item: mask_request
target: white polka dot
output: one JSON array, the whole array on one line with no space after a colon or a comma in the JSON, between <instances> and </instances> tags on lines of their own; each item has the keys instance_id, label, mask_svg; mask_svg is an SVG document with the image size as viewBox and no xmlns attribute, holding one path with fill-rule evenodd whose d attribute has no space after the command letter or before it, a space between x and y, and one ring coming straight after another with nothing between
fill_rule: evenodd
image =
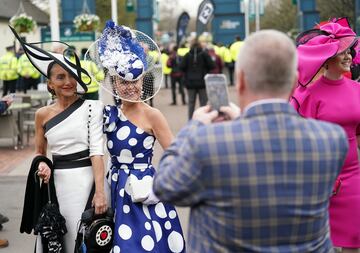
<instances>
[{"instance_id":1,"label":"white polka dot","mask_svg":"<svg viewBox=\"0 0 360 253\"><path fill-rule=\"evenodd\" d=\"M124 191L125 193L124 188L122 188L121 190L120 188L119 195L122 197L124 197Z\"/></svg>"},{"instance_id":2,"label":"white polka dot","mask_svg":"<svg viewBox=\"0 0 360 253\"><path fill-rule=\"evenodd\" d=\"M109 125L107 129L108 132L110 132L114 131L116 127L116 123L114 122L113 122L110 124Z\"/></svg>"},{"instance_id":3,"label":"white polka dot","mask_svg":"<svg viewBox=\"0 0 360 253\"><path fill-rule=\"evenodd\" d=\"M169 230L171 229L171 225L170 221L166 221L164 226L165 226L166 229Z\"/></svg>"},{"instance_id":4,"label":"white polka dot","mask_svg":"<svg viewBox=\"0 0 360 253\"><path fill-rule=\"evenodd\" d=\"M136 133L141 134L145 132L141 129L139 128L138 128L136 128Z\"/></svg>"},{"instance_id":5,"label":"white polka dot","mask_svg":"<svg viewBox=\"0 0 360 253\"><path fill-rule=\"evenodd\" d=\"M130 164L134 161L134 157L132 157L132 154L130 150L126 149L122 149L120 153L119 157L117 157L117 159L119 162L120 163L125 163Z\"/></svg>"},{"instance_id":6,"label":"white polka dot","mask_svg":"<svg viewBox=\"0 0 360 253\"><path fill-rule=\"evenodd\" d=\"M143 211L145 215L148 219L151 219L150 213L148 209L147 205L142 205Z\"/></svg>"},{"instance_id":7,"label":"white polka dot","mask_svg":"<svg viewBox=\"0 0 360 253\"><path fill-rule=\"evenodd\" d=\"M184 248L184 242L183 238L181 234L175 231L171 232L171 233L168 238L168 242L169 248L173 253L177 253L181 252Z\"/></svg>"},{"instance_id":8,"label":"white polka dot","mask_svg":"<svg viewBox=\"0 0 360 253\"><path fill-rule=\"evenodd\" d=\"M113 144L112 140L109 140L107 144L109 149L112 149L113 148Z\"/></svg>"},{"instance_id":9,"label":"white polka dot","mask_svg":"<svg viewBox=\"0 0 360 253\"><path fill-rule=\"evenodd\" d=\"M114 246L113 251L113 253L120 253L120 249L119 246L115 245L117 246Z\"/></svg>"},{"instance_id":10,"label":"white polka dot","mask_svg":"<svg viewBox=\"0 0 360 253\"><path fill-rule=\"evenodd\" d=\"M154 137L153 136L149 136L145 138L143 144L144 148L149 149L151 149L154 141Z\"/></svg>"},{"instance_id":11,"label":"white polka dot","mask_svg":"<svg viewBox=\"0 0 360 253\"><path fill-rule=\"evenodd\" d=\"M135 68L139 69L143 69L144 66L141 60L135 60L133 64L132 62L132 67Z\"/></svg>"},{"instance_id":12,"label":"white polka dot","mask_svg":"<svg viewBox=\"0 0 360 253\"><path fill-rule=\"evenodd\" d=\"M123 224L119 226L118 233L120 237L124 240L126 240L130 239L132 235L132 231L130 227L127 225Z\"/></svg>"},{"instance_id":13,"label":"white polka dot","mask_svg":"<svg viewBox=\"0 0 360 253\"><path fill-rule=\"evenodd\" d=\"M119 110L118 115L121 121L126 121L127 119L121 111L120 112Z\"/></svg>"},{"instance_id":14,"label":"white polka dot","mask_svg":"<svg viewBox=\"0 0 360 253\"><path fill-rule=\"evenodd\" d=\"M128 167L126 164L122 164L120 167L120 169L124 170L129 168Z\"/></svg>"},{"instance_id":15,"label":"white polka dot","mask_svg":"<svg viewBox=\"0 0 360 253\"><path fill-rule=\"evenodd\" d=\"M115 172L112 176L112 180L116 182L118 181L118 174L116 173Z\"/></svg>"},{"instance_id":16,"label":"white polka dot","mask_svg":"<svg viewBox=\"0 0 360 253\"><path fill-rule=\"evenodd\" d=\"M146 222L145 225L146 230L151 230L151 224L148 222Z\"/></svg>"},{"instance_id":17,"label":"white polka dot","mask_svg":"<svg viewBox=\"0 0 360 253\"><path fill-rule=\"evenodd\" d=\"M136 156L136 158L143 158L144 156L144 154L142 153L138 153Z\"/></svg>"},{"instance_id":18,"label":"white polka dot","mask_svg":"<svg viewBox=\"0 0 360 253\"><path fill-rule=\"evenodd\" d=\"M148 166L148 164L142 163L134 163L133 165L134 169L143 170L145 170Z\"/></svg>"},{"instance_id":19,"label":"white polka dot","mask_svg":"<svg viewBox=\"0 0 360 253\"><path fill-rule=\"evenodd\" d=\"M151 251L154 247L154 242L152 238L150 237L152 236L147 235L143 237L141 241L141 244L144 250L149 251Z\"/></svg>"},{"instance_id":20,"label":"white polka dot","mask_svg":"<svg viewBox=\"0 0 360 253\"><path fill-rule=\"evenodd\" d=\"M165 208L163 204L164 203L158 202L160 203L156 204L155 208L155 212L158 217L162 218L166 218L167 216Z\"/></svg>"},{"instance_id":21,"label":"white polka dot","mask_svg":"<svg viewBox=\"0 0 360 253\"><path fill-rule=\"evenodd\" d=\"M130 212L130 207L128 205L124 205L123 208L123 212L127 214L128 213Z\"/></svg>"},{"instance_id":22,"label":"white polka dot","mask_svg":"<svg viewBox=\"0 0 360 253\"><path fill-rule=\"evenodd\" d=\"M124 169L124 173L129 174L130 172L130 170L128 169Z\"/></svg>"},{"instance_id":23,"label":"white polka dot","mask_svg":"<svg viewBox=\"0 0 360 253\"><path fill-rule=\"evenodd\" d=\"M117 131L116 135L119 140L124 140L129 136L130 132L130 128L128 126L124 126L122 127Z\"/></svg>"},{"instance_id":24,"label":"white polka dot","mask_svg":"<svg viewBox=\"0 0 360 253\"><path fill-rule=\"evenodd\" d=\"M169 217L172 219L175 219L177 215L175 210L171 210L169 213Z\"/></svg>"},{"instance_id":25,"label":"white polka dot","mask_svg":"<svg viewBox=\"0 0 360 253\"><path fill-rule=\"evenodd\" d=\"M114 122L110 123L110 124L106 130L109 132L112 132L116 130L116 124L117 123Z\"/></svg>"},{"instance_id":26,"label":"white polka dot","mask_svg":"<svg viewBox=\"0 0 360 253\"><path fill-rule=\"evenodd\" d=\"M157 242L159 242L161 240L162 236L162 230L160 225L157 221L153 220L152 222L154 229L156 237Z\"/></svg>"},{"instance_id":27,"label":"white polka dot","mask_svg":"<svg viewBox=\"0 0 360 253\"><path fill-rule=\"evenodd\" d=\"M137 144L137 140L135 138L131 138L128 143L129 143L130 146L135 146Z\"/></svg>"}]
</instances>

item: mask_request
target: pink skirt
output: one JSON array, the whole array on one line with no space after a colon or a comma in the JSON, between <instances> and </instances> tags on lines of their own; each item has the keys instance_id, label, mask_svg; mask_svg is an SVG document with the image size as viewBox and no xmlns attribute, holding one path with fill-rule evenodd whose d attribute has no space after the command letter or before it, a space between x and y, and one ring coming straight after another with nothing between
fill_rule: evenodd
<instances>
[{"instance_id":1,"label":"pink skirt","mask_svg":"<svg viewBox=\"0 0 360 253\"><path fill-rule=\"evenodd\" d=\"M346 175L346 173L341 173L339 176L341 183L338 193L330 198L329 214L331 239L335 247L356 248L360 248L360 173L350 175Z\"/></svg>"}]
</instances>

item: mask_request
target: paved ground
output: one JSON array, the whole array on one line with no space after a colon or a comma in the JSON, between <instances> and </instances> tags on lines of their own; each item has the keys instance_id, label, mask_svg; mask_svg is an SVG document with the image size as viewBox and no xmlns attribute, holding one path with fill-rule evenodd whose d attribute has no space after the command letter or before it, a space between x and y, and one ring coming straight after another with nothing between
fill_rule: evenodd
<instances>
[{"instance_id":1,"label":"paved ground","mask_svg":"<svg viewBox=\"0 0 360 253\"><path fill-rule=\"evenodd\" d=\"M26 178L28 169L34 152L33 139L32 139L29 146L21 150L15 150L10 147L6 147L10 144L5 142L0 142L0 213L7 215L10 219L9 223L4 224L4 228L0 233L0 238L7 238L10 243L9 247L0 249L0 253L12 253L33 252L34 240L34 235L20 234L19 230L20 226ZM155 107L161 110L167 119L174 134L176 134L179 130L187 121L187 106L177 105L179 106L170 106L171 100L171 96L170 89L162 89L156 97L154 101ZM180 218L185 234L188 226L188 218L189 210L186 208L178 208ZM154 164L157 165L162 151L161 147L157 144L154 155ZM236 102L235 90L232 86L229 90L231 101ZM181 101L179 96L177 101Z\"/></svg>"}]
</instances>

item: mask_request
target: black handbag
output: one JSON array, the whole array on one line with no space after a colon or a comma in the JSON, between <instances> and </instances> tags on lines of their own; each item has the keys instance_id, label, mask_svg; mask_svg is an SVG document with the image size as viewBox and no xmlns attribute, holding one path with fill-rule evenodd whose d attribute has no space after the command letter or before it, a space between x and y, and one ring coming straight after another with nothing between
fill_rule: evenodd
<instances>
[{"instance_id":1,"label":"black handbag","mask_svg":"<svg viewBox=\"0 0 360 253\"><path fill-rule=\"evenodd\" d=\"M108 253L111 251L114 234L114 223L113 218L114 214L113 210L109 207L106 213L95 215L95 208L91 207L91 202L93 198L95 191L95 184L93 184L86 206L84 211L81 216L79 223L77 237L76 237L74 253Z\"/></svg>"},{"instance_id":2,"label":"black handbag","mask_svg":"<svg viewBox=\"0 0 360 253\"><path fill-rule=\"evenodd\" d=\"M75 253L106 253L111 251L114 234L113 210L110 207L105 214L95 215L95 211L93 207L89 209L85 210L82 214L78 231L75 248Z\"/></svg>"}]
</instances>

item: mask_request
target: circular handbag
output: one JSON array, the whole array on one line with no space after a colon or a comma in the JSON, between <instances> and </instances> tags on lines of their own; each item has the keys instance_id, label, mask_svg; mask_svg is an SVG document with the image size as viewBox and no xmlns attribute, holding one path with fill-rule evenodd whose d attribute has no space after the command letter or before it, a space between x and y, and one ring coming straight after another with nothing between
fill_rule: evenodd
<instances>
[{"instance_id":1,"label":"circular handbag","mask_svg":"<svg viewBox=\"0 0 360 253\"><path fill-rule=\"evenodd\" d=\"M85 210L82 215L76 242L76 246L77 252L81 253L85 252L90 253L110 252L111 251L114 232L113 211L110 207L107 212L103 214L99 215L94 215L94 208Z\"/></svg>"}]
</instances>

